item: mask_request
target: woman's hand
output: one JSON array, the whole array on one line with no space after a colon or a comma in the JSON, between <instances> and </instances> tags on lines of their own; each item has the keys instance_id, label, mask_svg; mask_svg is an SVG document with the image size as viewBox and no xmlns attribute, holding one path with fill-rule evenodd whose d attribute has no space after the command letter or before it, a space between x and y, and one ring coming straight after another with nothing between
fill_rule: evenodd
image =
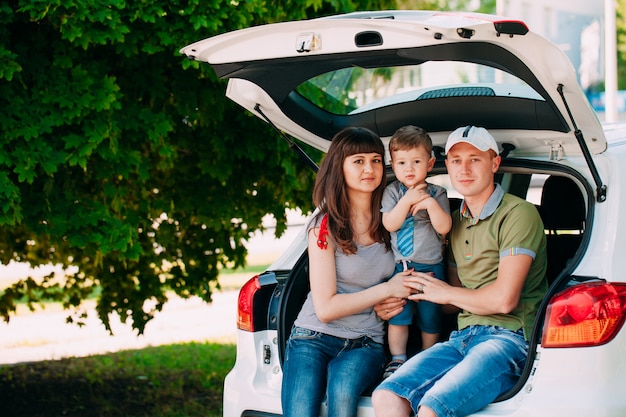
<instances>
[{"instance_id":1,"label":"woman's hand","mask_svg":"<svg viewBox=\"0 0 626 417\"><path fill-rule=\"evenodd\" d=\"M393 297L394 298L389 298L375 305L374 304L374 309L378 316L383 320L388 320L401 312L406 304L406 300L405 299Z\"/></svg>"},{"instance_id":2,"label":"woman's hand","mask_svg":"<svg viewBox=\"0 0 626 417\"><path fill-rule=\"evenodd\" d=\"M395 297L401 299L405 299L409 297L412 293L412 289L405 284L406 279L414 273L412 268L408 270L397 273L384 284L387 286L387 293L388 297Z\"/></svg>"}]
</instances>

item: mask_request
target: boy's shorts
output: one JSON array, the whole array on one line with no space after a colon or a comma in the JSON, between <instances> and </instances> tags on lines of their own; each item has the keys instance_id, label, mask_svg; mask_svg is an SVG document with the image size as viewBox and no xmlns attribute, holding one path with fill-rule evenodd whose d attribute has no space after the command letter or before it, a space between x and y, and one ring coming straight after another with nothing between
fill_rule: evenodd
<instances>
[{"instance_id":1,"label":"boy's shorts","mask_svg":"<svg viewBox=\"0 0 626 417\"><path fill-rule=\"evenodd\" d=\"M421 331L430 334L436 334L441 332L441 306L427 301L416 302L410 301L405 306L403 311L389 320L389 324L398 326L409 325L413 322L413 318L415 311L417 311L416 322ZM443 261L436 264L422 264L408 261L396 263L395 273L401 272L409 269L413 269L417 272L422 272L427 273L432 272L437 279L444 280L444 270Z\"/></svg>"}]
</instances>

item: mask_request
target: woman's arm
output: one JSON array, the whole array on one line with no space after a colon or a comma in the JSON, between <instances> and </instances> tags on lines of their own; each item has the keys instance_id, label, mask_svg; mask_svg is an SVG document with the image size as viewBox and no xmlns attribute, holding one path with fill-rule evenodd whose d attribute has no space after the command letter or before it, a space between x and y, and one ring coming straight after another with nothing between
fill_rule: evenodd
<instances>
[{"instance_id":1,"label":"woman's arm","mask_svg":"<svg viewBox=\"0 0 626 417\"><path fill-rule=\"evenodd\" d=\"M355 293L337 294L335 254L335 247L330 240L326 249L321 249L317 244L319 228L314 228L309 231L308 242L310 283L315 311L320 321L327 322L358 313L373 306L381 301L391 297L407 298L412 290L403 285L404 279L409 273L401 273L387 281Z\"/></svg>"}]
</instances>

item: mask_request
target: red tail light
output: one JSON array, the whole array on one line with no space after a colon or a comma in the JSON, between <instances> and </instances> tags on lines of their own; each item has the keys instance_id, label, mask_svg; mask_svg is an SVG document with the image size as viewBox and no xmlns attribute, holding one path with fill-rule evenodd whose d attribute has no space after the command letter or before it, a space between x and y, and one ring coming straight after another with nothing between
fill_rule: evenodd
<instances>
[{"instance_id":1,"label":"red tail light","mask_svg":"<svg viewBox=\"0 0 626 417\"><path fill-rule=\"evenodd\" d=\"M546 348L565 347L585 347L602 345L612 340L622 327L626 316L626 284L612 284L601 282L576 285L563 291L553 297L547 309L543 332L542 346Z\"/></svg>"},{"instance_id":2,"label":"red tail light","mask_svg":"<svg viewBox=\"0 0 626 417\"><path fill-rule=\"evenodd\" d=\"M253 332L254 330L254 322L253 318L254 308L254 297L256 293L261 287L259 280L259 276L255 276L245 283L239 292L238 303L237 327L242 330Z\"/></svg>"}]
</instances>

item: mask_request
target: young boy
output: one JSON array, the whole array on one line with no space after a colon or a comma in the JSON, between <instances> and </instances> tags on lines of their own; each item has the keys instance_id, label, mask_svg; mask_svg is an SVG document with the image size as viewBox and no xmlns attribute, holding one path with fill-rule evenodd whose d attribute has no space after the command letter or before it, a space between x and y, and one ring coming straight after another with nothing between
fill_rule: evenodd
<instances>
[{"instance_id":1,"label":"young boy","mask_svg":"<svg viewBox=\"0 0 626 417\"><path fill-rule=\"evenodd\" d=\"M381 212L383 225L391 234L391 241L396 263L395 273L410 269L420 272L432 273L438 279L444 280L443 252L442 245L446 234L450 231L452 223L447 195L445 188L425 182L427 175L433 168L436 159L432 155L432 142L430 136L423 129L413 126L406 126L397 130L392 137L389 146L392 167L397 180L388 185L383 196ZM409 302L401 313L389 320L388 335L389 350L392 356L383 376L387 378L407 360L407 345L409 330L415 307L418 313L417 320L422 336L422 349L426 349L438 341L441 324L441 307L436 304L424 301L419 303Z\"/></svg>"}]
</instances>

